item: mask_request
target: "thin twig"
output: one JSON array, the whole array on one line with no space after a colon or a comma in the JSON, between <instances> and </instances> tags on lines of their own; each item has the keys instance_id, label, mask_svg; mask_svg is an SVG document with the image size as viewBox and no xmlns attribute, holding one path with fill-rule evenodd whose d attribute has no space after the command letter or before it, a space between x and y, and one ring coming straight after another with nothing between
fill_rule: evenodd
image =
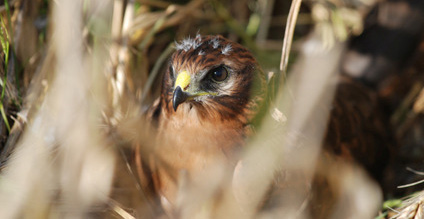
<instances>
[{"instance_id":1,"label":"thin twig","mask_svg":"<svg viewBox=\"0 0 424 219\"><path fill-rule=\"evenodd\" d=\"M406 167L406 171L407 170L418 175L423 175L424 177L424 172L415 170L409 167Z\"/></svg>"},{"instance_id":2,"label":"thin twig","mask_svg":"<svg viewBox=\"0 0 424 219\"><path fill-rule=\"evenodd\" d=\"M16 145L21 135L23 130L26 123L26 119L28 111L29 110L22 110L18 115L17 119L16 119L8 137L5 145L0 154L0 170L5 165L7 160L9 156L15 148Z\"/></svg>"},{"instance_id":3,"label":"thin twig","mask_svg":"<svg viewBox=\"0 0 424 219\"><path fill-rule=\"evenodd\" d=\"M117 62L113 61L113 66L116 67L116 76L112 81L114 89L113 96L113 106L116 107L121 106L120 101L126 87L128 81L125 72L125 68L128 63L126 59L128 56L128 37L129 30L132 24L134 12L134 0L129 0L127 3L125 12L121 26L121 30L117 29L120 23L114 22L112 30L112 34L115 39L119 39L121 43L119 48L113 47L111 48L114 61L115 59ZM114 2L117 8L114 12L114 16L121 20L120 12L122 13L123 7L122 2L119 0Z\"/></svg>"},{"instance_id":4,"label":"thin twig","mask_svg":"<svg viewBox=\"0 0 424 219\"><path fill-rule=\"evenodd\" d=\"M412 183L399 186L396 187L398 188L405 188L417 185L423 183L424 183L424 179L422 180L420 180Z\"/></svg>"},{"instance_id":5,"label":"thin twig","mask_svg":"<svg viewBox=\"0 0 424 219\"><path fill-rule=\"evenodd\" d=\"M402 102L392 115L390 119L390 122L394 125L398 127L396 131L396 135L400 137L404 136L405 133L408 129L413 123L418 115L418 114L413 111L414 110L410 111L410 108L416 99L424 85L422 83L418 82L414 84L405 98L403 98Z\"/></svg>"},{"instance_id":6,"label":"thin twig","mask_svg":"<svg viewBox=\"0 0 424 219\"><path fill-rule=\"evenodd\" d=\"M398 211L395 209L391 207L387 206L387 210L388 209L394 212L399 213L401 212L399 211Z\"/></svg>"},{"instance_id":7,"label":"thin twig","mask_svg":"<svg viewBox=\"0 0 424 219\"><path fill-rule=\"evenodd\" d=\"M116 40L120 38L122 28L123 10L124 4L123 0L115 0L114 3L113 10L112 29L111 28L112 34L112 38ZM117 54L115 55L116 59L117 59Z\"/></svg>"},{"instance_id":8,"label":"thin twig","mask_svg":"<svg viewBox=\"0 0 424 219\"><path fill-rule=\"evenodd\" d=\"M285 30L285 34L283 43L281 59L280 66L280 71L282 75L281 80L284 80L287 68L288 60L292 43L294 32L299 11L302 0L293 0L290 9Z\"/></svg>"},{"instance_id":9,"label":"thin twig","mask_svg":"<svg viewBox=\"0 0 424 219\"><path fill-rule=\"evenodd\" d=\"M112 22L111 31L111 35L114 42L110 47L111 65L112 72L116 72L115 68L117 67L119 58L119 42L121 37L122 23L123 16L124 2L123 0L115 0L114 2L113 11ZM117 105L118 95L117 89L118 90L116 81L112 78L111 77L111 82L113 89L113 93L112 102L113 106Z\"/></svg>"},{"instance_id":10,"label":"thin twig","mask_svg":"<svg viewBox=\"0 0 424 219\"><path fill-rule=\"evenodd\" d=\"M114 212L120 216L125 219L134 219L136 218L122 208L120 204L114 200L110 199L108 205L109 203L110 208L113 209Z\"/></svg>"}]
</instances>

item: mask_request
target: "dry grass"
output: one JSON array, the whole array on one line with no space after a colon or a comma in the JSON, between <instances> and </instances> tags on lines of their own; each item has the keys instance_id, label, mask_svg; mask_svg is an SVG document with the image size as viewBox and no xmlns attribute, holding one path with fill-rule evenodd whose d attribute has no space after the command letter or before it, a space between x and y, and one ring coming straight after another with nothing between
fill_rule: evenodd
<instances>
[{"instance_id":1,"label":"dry grass","mask_svg":"<svg viewBox=\"0 0 424 219\"><path fill-rule=\"evenodd\" d=\"M168 56L173 52L173 41L198 33L207 34L222 34L247 46L256 54L267 71L286 71L300 1L294 1L285 38L278 39L278 45L284 45L281 57L281 47L266 51L255 43L255 34L271 27L258 25L254 17L270 17L272 11L266 9L267 1L255 1L245 0L228 2L211 0L179 1L178 5L167 1L133 0L78 0L35 1L15 0L10 2L12 9L2 8L2 30L8 30L11 53L2 52L2 59L8 61L1 70L3 92L1 133L2 137L0 189L0 218L69 218L104 217L127 218L153 217L158 207L151 204L137 175L139 164L133 162L132 152L138 150L141 159L153 144L152 131L143 114L157 96L160 76ZM323 0L309 4L315 24L308 36L297 34L303 39L295 42L296 64L291 66L287 80L281 80L272 110L285 119L267 116L256 136L249 143L232 184L225 165L218 165L206 171L204 180L181 184L178 203L182 218L314 218L313 210L306 203L313 198L309 193L312 176L317 173L329 179L329 184L338 195L329 214L332 218L373 218L381 206L382 194L377 185L359 168L334 159L327 167L333 171L315 169L326 127L329 108L316 106L331 104L338 76L338 65L345 47L344 41L352 33L359 33L362 26L360 20L374 2L352 0L359 7L348 7L341 1ZM290 176L305 172L303 184L285 189L275 199L276 207L257 213L257 208L275 176L275 172L283 172ZM287 185L297 184L298 177L286 177ZM273 39L264 38L260 45L275 43ZM32 26L34 20L40 27ZM338 7L326 7L327 3Z\"/></svg>"}]
</instances>

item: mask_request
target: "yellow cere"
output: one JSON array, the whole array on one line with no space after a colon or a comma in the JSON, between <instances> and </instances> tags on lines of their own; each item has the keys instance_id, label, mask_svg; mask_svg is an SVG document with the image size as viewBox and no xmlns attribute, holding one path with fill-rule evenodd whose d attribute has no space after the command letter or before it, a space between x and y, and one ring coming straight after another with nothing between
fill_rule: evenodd
<instances>
[{"instance_id":1,"label":"yellow cere","mask_svg":"<svg viewBox=\"0 0 424 219\"><path fill-rule=\"evenodd\" d=\"M179 86L180 86L182 90L186 90L186 89L190 83L191 79L190 75L187 71L183 71L178 74L175 84L175 88Z\"/></svg>"}]
</instances>

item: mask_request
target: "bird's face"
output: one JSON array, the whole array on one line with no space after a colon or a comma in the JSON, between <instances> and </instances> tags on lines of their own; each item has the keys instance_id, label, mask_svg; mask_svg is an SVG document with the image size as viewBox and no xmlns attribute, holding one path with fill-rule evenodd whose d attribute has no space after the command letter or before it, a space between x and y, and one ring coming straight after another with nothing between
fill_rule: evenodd
<instances>
[{"instance_id":1,"label":"bird's face","mask_svg":"<svg viewBox=\"0 0 424 219\"><path fill-rule=\"evenodd\" d=\"M176 46L177 50L173 55L169 64L169 67L164 79L163 98L167 99L166 106L174 111L178 111L179 107L184 104L188 104L190 110L193 106L203 115L216 115L218 111L221 117L226 116L230 117L242 113L249 101L252 84L259 71L256 61L249 51L240 45L224 38L220 36L210 36L202 37L198 35L196 38L184 40Z\"/></svg>"}]
</instances>

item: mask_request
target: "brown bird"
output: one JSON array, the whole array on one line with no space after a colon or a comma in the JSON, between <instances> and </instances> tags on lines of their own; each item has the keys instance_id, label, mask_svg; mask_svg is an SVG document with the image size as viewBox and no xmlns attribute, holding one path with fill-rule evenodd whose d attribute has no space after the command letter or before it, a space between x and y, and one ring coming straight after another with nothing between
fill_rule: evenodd
<instances>
[{"instance_id":1,"label":"brown bird","mask_svg":"<svg viewBox=\"0 0 424 219\"><path fill-rule=\"evenodd\" d=\"M252 132L252 123L258 113L267 108L267 93L265 76L251 52L242 46L220 36L198 36L194 38L189 38L176 45L176 51L172 56L163 79L161 95L149 111L149 115L157 126L158 134L158 141L151 159L147 162L154 186L161 199L172 206L175 204L177 188L182 170L190 180L217 160L225 161L230 166L235 166L238 152L245 145L245 140ZM324 145L327 152L361 162L376 178L380 177L379 172L384 166L387 158L388 150L386 143L387 127L378 115L378 105L372 92L363 87L352 80L346 79L340 83L336 96Z\"/></svg>"},{"instance_id":2,"label":"brown bird","mask_svg":"<svg viewBox=\"0 0 424 219\"><path fill-rule=\"evenodd\" d=\"M189 38L176 45L176 51L172 56L162 82L162 89L160 98L150 111L151 116L158 127L158 145L155 149L154 161L149 164L153 170L153 181L162 198L166 198L171 204L175 202L178 180L181 170L185 170L189 179L217 160L222 160L231 165L235 165L234 159L238 150L243 146L246 135L250 132L252 120L262 105L265 95L265 77L252 54L245 48L220 36L209 36L203 37L199 35L194 38Z\"/></svg>"}]
</instances>

